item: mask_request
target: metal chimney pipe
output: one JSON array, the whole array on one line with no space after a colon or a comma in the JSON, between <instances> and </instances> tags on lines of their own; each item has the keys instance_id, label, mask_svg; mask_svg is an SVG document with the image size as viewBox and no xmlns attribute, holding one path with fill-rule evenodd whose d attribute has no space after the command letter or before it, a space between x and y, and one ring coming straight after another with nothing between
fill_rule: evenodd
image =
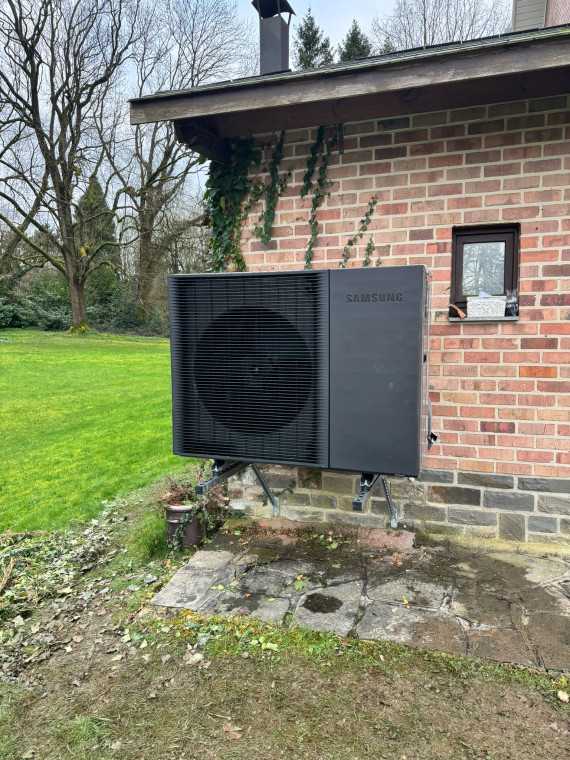
<instances>
[{"instance_id":1,"label":"metal chimney pipe","mask_svg":"<svg viewBox=\"0 0 570 760\"><path fill-rule=\"evenodd\" d=\"M287 0L252 0L252 4L259 14L260 20L260 75L266 75L289 70L289 37L291 16L294 15L294 11ZM284 14L288 14L288 20L284 19Z\"/></svg>"}]
</instances>

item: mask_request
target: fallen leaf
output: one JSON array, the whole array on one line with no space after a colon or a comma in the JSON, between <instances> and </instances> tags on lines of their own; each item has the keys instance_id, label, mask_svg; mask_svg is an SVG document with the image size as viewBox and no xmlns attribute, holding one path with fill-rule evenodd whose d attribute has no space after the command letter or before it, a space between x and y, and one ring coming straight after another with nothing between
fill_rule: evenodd
<instances>
[{"instance_id":1,"label":"fallen leaf","mask_svg":"<svg viewBox=\"0 0 570 760\"><path fill-rule=\"evenodd\" d=\"M199 663L203 661L204 657L202 653L197 652L188 655L184 658L184 662L189 665L194 665Z\"/></svg>"},{"instance_id":2,"label":"fallen leaf","mask_svg":"<svg viewBox=\"0 0 570 760\"><path fill-rule=\"evenodd\" d=\"M232 740L238 740L242 738L242 733L243 729L228 722L224 724L223 729L224 733Z\"/></svg>"}]
</instances>

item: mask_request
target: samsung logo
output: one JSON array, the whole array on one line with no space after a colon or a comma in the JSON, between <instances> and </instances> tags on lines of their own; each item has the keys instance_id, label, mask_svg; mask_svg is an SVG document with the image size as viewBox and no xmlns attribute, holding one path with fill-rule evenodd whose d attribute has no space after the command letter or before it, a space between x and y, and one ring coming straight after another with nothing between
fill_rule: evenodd
<instances>
[{"instance_id":1,"label":"samsung logo","mask_svg":"<svg viewBox=\"0 0 570 760\"><path fill-rule=\"evenodd\" d=\"M346 294L346 301L352 303L366 303L403 302L403 292L370 292L368 293L350 293Z\"/></svg>"}]
</instances>

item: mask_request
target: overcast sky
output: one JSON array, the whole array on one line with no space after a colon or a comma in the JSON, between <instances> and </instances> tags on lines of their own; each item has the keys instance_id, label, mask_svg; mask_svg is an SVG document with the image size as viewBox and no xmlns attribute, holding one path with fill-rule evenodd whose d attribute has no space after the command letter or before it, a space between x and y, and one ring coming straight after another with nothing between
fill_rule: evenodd
<instances>
[{"instance_id":1,"label":"overcast sky","mask_svg":"<svg viewBox=\"0 0 570 760\"><path fill-rule=\"evenodd\" d=\"M319 25L331 39L331 41L335 46L344 37L352 22L353 18L357 18L362 28L366 32L375 16L381 16L389 14L394 4L394 0L356 0L356 2L333 0L289 0L296 14L293 20L293 24L301 19L310 6L316 20ZM256 13L251 4L251 0L237 0L243 16L247 18L251 16L255 17Z\"/></svg>"}]
</instances>

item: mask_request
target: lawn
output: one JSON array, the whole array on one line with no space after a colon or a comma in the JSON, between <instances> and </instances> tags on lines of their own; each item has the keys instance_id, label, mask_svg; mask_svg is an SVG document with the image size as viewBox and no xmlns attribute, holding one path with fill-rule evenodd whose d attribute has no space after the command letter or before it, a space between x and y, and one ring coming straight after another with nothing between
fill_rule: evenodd
<instances>
[{"instance_id":1,"label":"lawn","mask_svg":"<svg viewBox=\"0 0 570 760\"><path fill-rule=\"evenodd\" d=\"M2 445L0 465L0 530L33 530L58 528L96 516L101 502L144 485L168 471L182 468L187 462L171 455L171 434L169 344L165 339L101 335L76 336L25 330L0 331L0 426Z\"/></svg>"}]
</instances>

